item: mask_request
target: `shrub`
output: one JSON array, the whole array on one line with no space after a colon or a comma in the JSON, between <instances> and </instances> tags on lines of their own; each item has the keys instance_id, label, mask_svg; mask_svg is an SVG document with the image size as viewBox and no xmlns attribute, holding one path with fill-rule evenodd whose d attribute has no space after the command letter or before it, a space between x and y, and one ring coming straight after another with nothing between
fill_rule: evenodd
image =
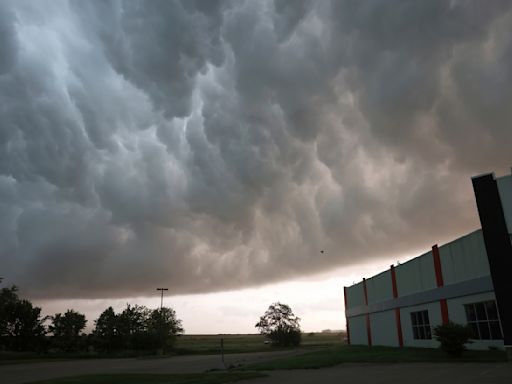
<instances>
[{"instance_id":1,"label":"shrub","mask_svg":"<svg viewBox=\"0 0 512 384\"><path fill-rule=\"evenodd\" d=\"M435 338L441 343L440 348L450 356L455 357L460 357L465 349L465 344L468 343L471 336L471 332L469 328L460 324L449 322L449 323L437 326L434 329Z\"/></svg>"}]
</instances>

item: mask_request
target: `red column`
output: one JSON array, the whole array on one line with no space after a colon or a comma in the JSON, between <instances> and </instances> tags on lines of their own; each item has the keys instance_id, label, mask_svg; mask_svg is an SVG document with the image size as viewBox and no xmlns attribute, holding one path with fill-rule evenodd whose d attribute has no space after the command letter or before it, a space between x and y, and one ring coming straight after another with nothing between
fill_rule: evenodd
<instances>
[{"instance_id":1,"label":"red column","mask_svg":"<svg viewBox=\"0 0 512 384\"><path fill-rule=\"evenodd\" d=\"M433 260L434 264L435 272L437 287L440 287L444 285L441 266L439 250L437 244L433 246L432 247Z\"/></svg>"},{"instance_id":2,"label":"red column","mask_svg":"<svg viewBox=\"0 0 512 384\"><path fill-rule=\"evenodd\" d=\"M403 337L401 325L400 308L396 308L395 311L395 316L397 331L399 346L403 348ZM390 268L391 278L392 284L393 298L397 298L398 296L398 292L396 278L396 273L393 265L392 264Z\"/></svg>"},{"instance_id":3,"label":"red column","mask_svg":"<svg viewBox=\"0 0 512 384\"><path fill-rule=\"evenodd\" d=\"M441 299L440 302L441 312L442 320L443 324L447 324L449 321L448 308L446 299Z\"/></svg>"},{"instance_id":4,"label":"red column","mask_svg":"<svg viewBox=\"0 0 512 384\"><path fill-rule=\"evenodd\" d=\"M368 341L368 345L372 347L372 338L370 321L370 317L368 311L366 314L366 326ZM368 306L368 300L367 289L366 280L367 279L363 278L363 285L364 293L365 305Z\"/></svg>"},{"instance_id":5,"label":"red column","mask_svg":"<svg viewBox=\"0 0 512 384\"><path fill-rule=\"evenodd\" d=\"M437 243L432 246L433 261L434 263L435 272L437 287L442 287L444 284L441 264L439 251ZM446 299L440 299L440 305L442 320L443 324L447 324L449 321L447 301Z\"/></svg>"},{"instance_id":6,"label":"red column","mask_svg":"<svg viewBox=\"0 0 512 384\"><path fill-rule=\"evenodd\" d=\"M346 324L347 340L349 346L350 344L350 336L349 323L347 313L347 289L348 288L344 287L344 300L345 310Z\"/></svg>"}]
</instances>

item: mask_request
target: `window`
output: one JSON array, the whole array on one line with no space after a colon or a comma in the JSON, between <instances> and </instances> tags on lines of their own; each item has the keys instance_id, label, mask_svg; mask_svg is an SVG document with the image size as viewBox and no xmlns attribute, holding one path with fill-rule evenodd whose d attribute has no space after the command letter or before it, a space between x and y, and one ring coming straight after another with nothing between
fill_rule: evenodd
<instances>
[{"instance_id":1,"label":"window","mask_svg":"<svg viewBox=\"0 0 512 384\"><path fill-rule=\"evenodd\" d=\"M411 319L413 334L414 339L432 339L431 331L427 309L423 311L415 312L411 312Z\"/></svg>"},{"instance_id":2,"label":"window","mask_svg":"<svg viewBox=\"0 0 512 384\"><path fill-rule=\"evenodd\" d=\"M503 339L503 337L495 301L489 301L474 303L465 305L465 308L468 325L470 327L472 335L471 338L473 339L488 340Z\"/></svg>"}]
</instances>

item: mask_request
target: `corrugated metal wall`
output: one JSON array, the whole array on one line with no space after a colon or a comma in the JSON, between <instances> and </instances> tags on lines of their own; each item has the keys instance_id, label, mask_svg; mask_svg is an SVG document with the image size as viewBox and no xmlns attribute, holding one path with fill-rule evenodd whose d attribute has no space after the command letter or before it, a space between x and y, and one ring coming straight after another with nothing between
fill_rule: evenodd
<instances>
[{"instance_id":1,"label":"corrugated metal wall","mask_svg":"<svg viewBox=\"0 0 512 384\"><path fill-rule=\"evenodd\" d=\"M422 255L396 267L396 275L398 291L398 296L404 296L410 294L435 288L437 286L436 282L434 264L431 250L430 251Z\"/></svg>"},{"instance_id":2,"label":"corrugated metal wall","mask_svg":"<svg viewBox=\"0 0 512 384\"><path fill-rule=\"evenodd\" d=\"M467 280L483 276L490 275L489 264L481 229L474 232L444 245L439 248L443 277L445 285Z\"/></svg>"},{"instance_id":3,"label":"corrugated metal wall","mask_svg":"<svg viewBox=\"0 0 512 384\"><path fill-rule=\"evenodd\" d=\"M365 316L365 315L352 317L348 319L349 323L350 333L350 341L352 345L368 345L368 340L366 328Z\"/></svg>"},{"instance_id":4,"label":"corrugated metal wall","mask_svg":"<svg viewBox=\"0 0 512 384\"><path fill-rule=\"evenodd\" d=\"M346 294L347 292L347 307L350 308L356 307L358 306L365 305L364 293L363 284L362 282L359 283L354 285L350 287L347 287Z\"/></svg>"},{"instance_id":5,"label":"corrugated metal wall","mask_svg":"<svg viewBox=\"0 0 512 384\"><path fill-rule=\"evenodd\" d=\"M347 309L356 308L356 315L347 319L349 325L351 344L356 345L368 345L368 337L366 315L357 313L366 312L366 307L364 287L366 285L369 306L374 308L374 312L369 314L372 345L399 346L397 323L401 323L401 328L404 346L419 347L437 347L438 343L434 338L427 340L414 339L411 321L411 312L428 310L431 329L442 323L441 304L437 301L399 308L400 318L398 319L394 309L389 311L389 307L374 305L379 303L388 302L393 299L392 273L388 270L362 282L346 288L347 300ZM481 229L439 247L439 253L442 276L445 286L491 275ZM437 285L433 252L430 251L405 263L395 267L398 298L436 289ZM459 297L447 301L449 319L462 324L466 323L464 304L480 301L494 299L494 292L487 292L476 295ZM503 347L503 341L479 341L468 346L472 349L480 349L492 346Z\"/></svg>"},{"instance_id":6,"label":"corrugated metal wall","mask_svg":"<svg viewBox=\"0 0 512 384\"><path fill-rule=\"evenodd\" d=\"M398 336L395 318L395 313L394 309L389 311L378 312L370 314L370 319L372 338L372 345L393 346L399 346L398 340Z\"/></svg>"},{"instance_id":7,"label":"corrugated metal wall","mask_svg":"<svg viewBox=\"0 0 512 384\"><path fill-rule=\"evenodd\" d=\"M393 298L391 279L391 275L389 270L388 270L366 280L368 299L368 304L372 304Z\"/></svg>"}]
</instances>

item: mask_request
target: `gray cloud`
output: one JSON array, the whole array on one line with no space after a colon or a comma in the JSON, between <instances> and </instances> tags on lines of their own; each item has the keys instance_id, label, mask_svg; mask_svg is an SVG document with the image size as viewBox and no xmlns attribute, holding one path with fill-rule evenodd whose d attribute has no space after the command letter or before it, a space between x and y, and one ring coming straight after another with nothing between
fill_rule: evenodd
<instances>
[{"instance_id":1,"label":"gray cloud","mask_svg":"<svg viewBox=\"0 0 512 384\"><path fill-rule=\"evenodd\" d=\"M478 226L469 177L484 171L505 172L510 164L512 49L512 12L510 2L446 1L413 2L313 1L197 1L191 2L77 1L5 2L0 5L0 253L2 275L24 288L32 297L122 297L151 294L156 285L167 285L173 293L206 292L261 284L421 249L457 236Z\"/></svg>"}]
</instances>

